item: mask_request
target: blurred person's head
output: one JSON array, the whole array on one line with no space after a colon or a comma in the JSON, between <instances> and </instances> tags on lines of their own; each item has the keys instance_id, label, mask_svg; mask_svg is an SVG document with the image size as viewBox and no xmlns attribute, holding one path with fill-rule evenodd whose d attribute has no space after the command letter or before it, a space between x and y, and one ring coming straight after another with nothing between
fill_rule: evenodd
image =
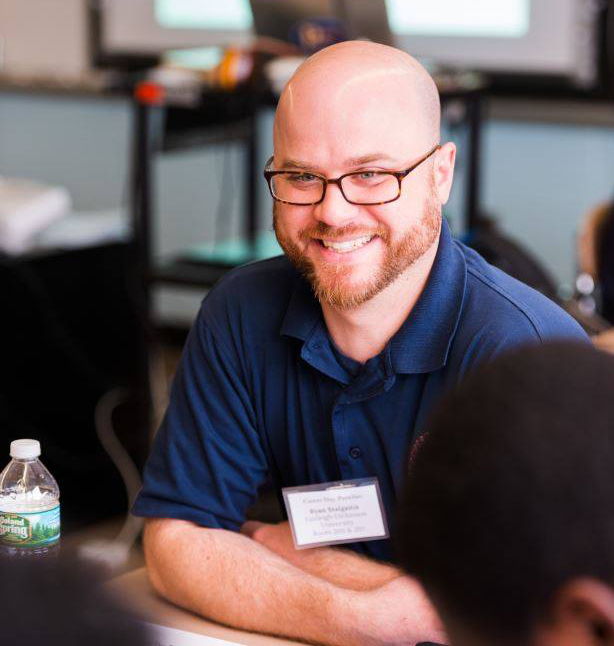
<instances>
[{"instance_id":1,"label":"blurred person's head","mask_svg":"<svg viewBox=\"0 0 614 646\"><path fill-rule=\"evenodd\" d=\"M599 293L598 304L598 312L609 324L614 325L614 202L607 202L599 205L588 212L583 219L578 238L577 258L579 270L583 273L588 274L594 281Z\"/></svg>"},{"instance_id":2,"label":"blurred person's head","mask_svg":"<svg viewBox=\"0 0 614 646\"><path fill-rule=\"evenodd\" d=\"M331 46L310 57L295 73L281 95L275 117L273 170L298 171L301 175L293 179L288 198L291 203L279 201L274 202L274 224L277 237L286 254L306 275L322 303L341 309L359 306L393 283L435 246L441 225L441 206L447 201L452 182L455 153L454 144L448 143L438 148L440 133L440 103L435 83L423 67L408 54L388 46L364 41L352 41ZM361 192L363 188L376 196L384 180L372 171L403 171L423 161L402 179L390 178L391 193L384 191L380 202L366 204ZM328 184L320 202L321 191L315 187L313 203L296 205L301 199L298 189L311 196L310 187L319 181L316 176L332 179L349 173L362 173L346 181L344 190L338 185Z\"/></svg>"},{"instance_id":3,"label":"blurred person's head","mask_svg":"<svg viewBox=\"0 0 614 646\"><path fill-rule=\"evenodd\" d=\"M520 349L479 369L443 400L427 424L426 435L411 464L400 512L398 549L403 567L421 581L438 609L454 646L509 645L553 646L614 645L614 358L583 344L558 343Z\"/></svg>"},{"instance_id":4,"label":"blurred person's head","mask_svg":"<svg viewBox=\"0 0 614 646\"><path fill-rule=\"evenodd\" d=\"M61 558L52 560L30 558L4 559L0 560L0 646L15 646L143 646L148 642L144 626L136 622L124 609L121 603L110 594L96 577L81 564Z\"/></svg>"}]
</instances>

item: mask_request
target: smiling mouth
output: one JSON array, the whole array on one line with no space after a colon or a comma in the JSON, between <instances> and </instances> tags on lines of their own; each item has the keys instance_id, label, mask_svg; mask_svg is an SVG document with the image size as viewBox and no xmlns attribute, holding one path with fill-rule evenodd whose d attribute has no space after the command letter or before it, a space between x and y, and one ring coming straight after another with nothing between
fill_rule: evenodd
<instances>
[{"instance_id":1,"label":"smiling mouth","mask_svg":"<svg viewBox=\"0 0 614 646\"><path fill-rule=\"evenodd\" d=\"M320 244L326 248L339 253L347 253L362 247L369 243L375 236L373 235L366 235L368 236L363 236L349 240L343 241L334 241L319 239Z\"/></svg>"}]
</instances>

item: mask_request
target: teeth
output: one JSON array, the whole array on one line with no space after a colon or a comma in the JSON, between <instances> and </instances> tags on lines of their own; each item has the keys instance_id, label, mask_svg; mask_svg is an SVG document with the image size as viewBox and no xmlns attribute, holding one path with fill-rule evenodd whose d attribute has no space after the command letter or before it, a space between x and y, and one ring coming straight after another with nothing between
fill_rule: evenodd
<instances>
[{"instance_id":1,"label":"teeth","mask_svg":"<svg viewBox=\"0 0 614 646\"><path fill-rule=\"evenodd\" d=\"M322 244L327 248L331 249L339 253L345 253L363 246L369 242L374 236L363 236L355 239L341 242L334 242L322 240Z\"/></svg>"}]
</instances>

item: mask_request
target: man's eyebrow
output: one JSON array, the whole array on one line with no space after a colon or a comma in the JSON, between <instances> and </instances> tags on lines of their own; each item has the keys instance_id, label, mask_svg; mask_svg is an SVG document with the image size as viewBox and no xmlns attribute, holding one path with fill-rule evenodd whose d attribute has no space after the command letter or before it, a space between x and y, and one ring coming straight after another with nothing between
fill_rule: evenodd
<instances>
[{"instance_id":1,"label":"man's eyebrow","mask_svg":"<svg viewBox=\"0 0 614 646\"><path fill-rule=\"evenodd\" d=\"M393 157L385 153L373 153L357 157L353 157L345 160L344 165L347 167L354 167L361 166L375 162L380 161L388 162L395 161Z\"/></svg>"},{"instance_id":2,"label":"man's eyebrow","mask_svg":"<svg viewBox=\"0 0 614 646\"><path fill-rule=\"evenodd\" d=\"M344 165L347 168L357 167L379 161L388 162L395 161L393 157L385 153L373 153L357 157L353 157L345 160ZM317 172L317 167L304 161L287 158L283 160L281 168L286 169L296 169Z\"/></svg>"},{"instance_id":3,"label":"man's eyebrow","mask_svg":"<svg viewBox=\"0 0 614 646\"><path fill-rule=\"evenodd\" d=\"M315 171L315 166L303 161L287 158L282 161L280 168L285 169L297 169L311 171Z\"/></svg>"}]
</instances>

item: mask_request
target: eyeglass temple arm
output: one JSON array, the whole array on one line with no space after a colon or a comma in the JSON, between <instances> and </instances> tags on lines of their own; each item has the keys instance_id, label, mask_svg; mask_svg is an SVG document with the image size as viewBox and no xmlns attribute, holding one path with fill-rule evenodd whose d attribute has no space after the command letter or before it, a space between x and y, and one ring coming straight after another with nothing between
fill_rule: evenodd
<instances>
[{"instance_id":1,"label":"eyeglass temple arm","mask_svg":"<svg viewBox=\"0 0 614 646\"><path fill-rule=\"evenodd\" d=\"M441 148L441 144L438 144L434 147L425 155L414 164L403 172L398 174L404 177L406 176Z\"/></svg>"},{"instance_id":2,"label":"eyeglass temple arm","mask_svg":"<svg viewBox=\"0 0 614 646\"><path fill-rule=\"evenodd\" d=\"M270 156L266 163L264 168L264 172L266 172L270 170L270 166L274 160L274 156Z\"/></svg>"}]
</instances>

